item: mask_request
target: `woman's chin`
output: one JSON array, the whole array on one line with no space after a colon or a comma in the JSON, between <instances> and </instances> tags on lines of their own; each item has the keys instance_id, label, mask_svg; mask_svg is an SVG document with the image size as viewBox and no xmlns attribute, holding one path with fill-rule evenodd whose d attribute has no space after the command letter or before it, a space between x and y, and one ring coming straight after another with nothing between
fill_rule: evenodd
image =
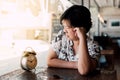
<instances>
[{"instance_id":1,"label":"woman's chin","mask_svg":"<svg viewBox=\"0 0 120 80\"><path fill-rule=\"evenodd\" d=\"M66 37L70 40L76 40L76 38L73 38L68 36Z\"/></svg>"},{"instance_id":2,"label":"woman's chin","mask_svg":"<svg viewBox=\"0 0 120 80\"><path fill-rule=\"evenodd\" d=\"M77 38L72 38L71 40L76 41L80 40Z\"/></svg>"},{"instance_id":3,"label":"woman's chin","mask_svg":"<svg viewBox=\"0 0 120 80\"><path fill-rule=\"evenodd\" d=\"M70 40L73 40L68 36L66 37Z\"/></svg>"},{"instance_id":4,"label":"woman's chin","mask_svg":"<svg viewBox=\"0 0 120 80\"><path fill-rule=\"evenodd\" d=\"M67 37L69 40L75 40L73 38Z\"/></svg>"}]
</instances>

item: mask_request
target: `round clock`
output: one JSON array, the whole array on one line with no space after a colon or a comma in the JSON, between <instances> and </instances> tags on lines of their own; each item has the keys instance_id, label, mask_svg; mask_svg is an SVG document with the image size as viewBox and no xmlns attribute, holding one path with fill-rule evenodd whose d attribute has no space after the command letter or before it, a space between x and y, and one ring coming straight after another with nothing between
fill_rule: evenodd
<instances>
[{"instance_id":1,"label":"round clock","mask_svg":"<svg viewBox=\"0 0 120 80\"><path fill-rule=\"evenodd\" d=\"M35 69L35 68L37 64L37 60L35 51L31 48L30 49L26 48L29 50L25 50L21 59L21 65L22 69L26 70L30 70Z\"/></svg>"}]
</instances>

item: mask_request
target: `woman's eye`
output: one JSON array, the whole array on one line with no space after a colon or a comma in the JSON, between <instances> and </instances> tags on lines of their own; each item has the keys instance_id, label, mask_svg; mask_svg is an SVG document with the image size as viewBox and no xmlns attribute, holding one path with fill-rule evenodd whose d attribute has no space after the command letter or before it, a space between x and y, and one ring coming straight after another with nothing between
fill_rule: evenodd
<instances>
[{"instance_id":1,"label":"woman's eye","mask_svg":"<svg viewBox=\"0 0 120 80\"><path fill-rule=\"evenodd\" d=\"M67 29L71 29L71 27L64 27Z\"/></svg>"},{"instance_id":2,"label":"woman's eye","mask_svg":"<svg viewBox=\"0 0 120 80\"><path fill-rule=\"evenodd\" d=\"M69 27L66 27L66 29L69 29Z\"/></svg>"}]
</instances>

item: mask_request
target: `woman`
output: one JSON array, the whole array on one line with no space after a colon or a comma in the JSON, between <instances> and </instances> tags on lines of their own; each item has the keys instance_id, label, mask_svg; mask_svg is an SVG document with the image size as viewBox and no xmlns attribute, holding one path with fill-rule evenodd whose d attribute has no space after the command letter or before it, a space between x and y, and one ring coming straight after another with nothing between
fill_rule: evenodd
<instances>
[{"instance_id":1,"label":"woman","mask_svg":"<svg viewBox=\"0 0 120 80\"><path fill-rule=\"evenodd\" d=\"M47 60L47 63L48 67L66 68L77 69L81 75L85 75L94 70L95 70L98 64L98 60L100 55L100 50L98 45L91 39L87 36L87 33L90 29L92 25L91 19L91 15L89 10L86 7L78 5L73 5L65 11L62 15L60 19L60 23L63 25L64 29L60 31L53 41L52 42L52 46L51 46Z\"/></svg>"}]
</instances>

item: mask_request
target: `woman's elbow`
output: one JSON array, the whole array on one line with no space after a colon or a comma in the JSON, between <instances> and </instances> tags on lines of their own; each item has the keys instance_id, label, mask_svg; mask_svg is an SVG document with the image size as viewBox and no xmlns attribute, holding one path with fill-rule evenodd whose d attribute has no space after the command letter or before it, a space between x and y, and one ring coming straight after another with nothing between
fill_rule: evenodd
<instances>
[{"instance_id":1,"label":"woman's elbow","mask_svg":"<svg viewBox=\"0 0 120 80\"><path fill-rule=\"evenodd\" d=\"M89 73L89 69L79 69L78 67L78 72L82 75L87 75Z\"/></svg>"},{"instance_id":2,"label":"woman's elbow","mask_svg":"<svg viewBox=\"0 0 120 80\"><path fill-rule=\"evenodd\" d=\"M50 67L50 62L47 62L47 66Z\"/></svg>"}]
</instances>

